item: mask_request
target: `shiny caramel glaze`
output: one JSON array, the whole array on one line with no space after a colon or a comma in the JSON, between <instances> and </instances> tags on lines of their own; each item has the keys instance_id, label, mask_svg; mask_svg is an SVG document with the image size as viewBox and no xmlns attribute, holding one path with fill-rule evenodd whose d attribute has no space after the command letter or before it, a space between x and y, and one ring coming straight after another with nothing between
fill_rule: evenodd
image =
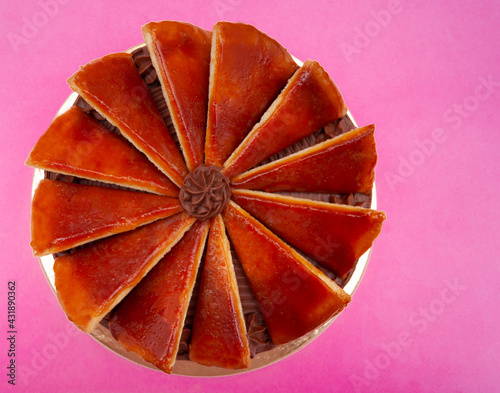
<instances>
[{"instance_id":1,"label":"shiny caramel glaze","mask_svg":"<svg viewBox=\"0 0 500 393\"><path fill-rule=\"evenodd\" d=\"M250 352L243 313L229 245L221 215L218 215L212 220L198 298L189 355L191 360L207 366L215 366L234 369L247 368L250 364Z\"/></svg>"},{"instance_id":2,"label":"shiny caramel glaze","mask_svg":"<svg viewBox=\"0 0 500 393\"><path fill-rule=\"evenodd\" d=\"M115 234L128 231L161 218L165 218L181 211L179 199L133 191L122 190L58 181L42 180L36 190L32 201L31 216L31 243L35 256L41 256L62 251Z\"/></svg>"},{"instance_id":3,"label":"shiny caramel glaze","mask_svg":"<svg viewBox=\"0 0 500 393\"><path fill-rule=\"evenodd\" d=\"M243 141L232 154L224 164L222 173L231 178L253 167L267 158L343 116L347 113L347 108L340 92L335 84L326 71L315 61L308 60L292 77L284 89Z\"/></svg>"},{"instance_id":4,"label":"shiny caramel glaze","mask_svg":"<svg viewBox=\"0 0 500 393\"><path fill-rule=\"evenodd\" d=\"M125 140L107 129L91 116L85 113L79 107L73 106L66 112L54 119L47 131L41 137L31 152L25 164L37 168L123 186L170 196L178 196L179 189L166 177L141 153Z\"/></svg>"},{"instance_id":5,"label":"shiny caramel glaze","mask_svg":"<svg viewBox=\"0 0 500 393\"><path fill-rule=\"evenodd\" d=\"M126 349L135 353L165 372L171 373L176 357L180 339L186 315L209 228L209 222L197 221L182 239L158 264L155 268L120 305L110 320L110 332Z\"/></svg>"},{"instance_id":6,"label":"shiny caramel glaze","mask_svg":"<svg viewBox=\"0 0 500 393\"><path fill-rule=\"evenodd\" d=\"M183 178L187 175L187 170L181 154L168 130L148 88L138 72L130 54L126 53L115 53L92 61L82 67L68 79L69 86L113 125L119 129L123 136L142 152L164 173L177 185L181 187Z\"/></svg>"},{"instance_id":7,"label":"shiny caramel glaze","mask_svg":"<svg viewBox=\"0 0 500 393\"><path fill-rule=\"evenodd\" d=\"M334 204L253 191L234 190L233 195L234 201L277 235L342 278L354 267L355 261L371 247L376 237L380 234L382 223L386 218L384 213L375 210L343 205Z\"/></svg>"},{"instance_id":8,"label":"shiny caramel glaze","mask_svg":"<svg viewBox=\"0 0 500 393\"><path fill-rule=\"evenodd\" d=\"M374 170L377 160L376 146L374 136L375 125L371 125L356 129L265 165L256 168L232 179L232 186L236 188L270 191L299 191L325 193L351 193L356 192L368 194L373 189L374 175Z\"/></svg>"},{"instance_id":9,"label":"shiny caramel glaze","mask_svg":"<svg viewBox=\"0 0 500 393\"><path fill-rule=\"evenodd\" d=\"M257 299L273 342L276 346L296 339L317 327L343 309L350 300L350 296L331 280L255 219L233 202L229 202L223 215L224 221L230 237Z\"/></svg>"},{"instance_id":10,"label":"shiny caramel glaze","mask_svg":"<svg viewBox=\"0 0 500 393\"><path fill-rule=\"evenodd\" d=\"M85 332L91 332L102 318L120 302L142 279L171 248L181 239L183 235L194 223L195 219L182 212L172 216L124 233L101 240L68 254L56 258L54 266L55 284L59 300L69 319L78 327Z\"/></svg>"},{"instance_id":11,"label":"shiny caramel glaze","mask_svg":"<svg viewBox=\"0 0 500 393\"><path fill-rule=\"evenodd\" d=\"M203 163L206 122L208 103L208 90L210 67L211 32L188 23L169 21L162 22L152 22L142 26L142 32L161 85L188 167L192 171L199 165Z\"/></svg>"},{"instance_id":12,"label":"shiny caramel glaze","mask_svg":"<svg viewBox=\"0 0 500 393\"><path fill-rule=\"evenodd\" d=\"M273 39L253 26L241 23L218 22L213 29L207 134L205 148L205 161L207 165L213 164L220 167L243 140L278 95L298 66L285 48Z\"/></svg>"}]
</instances>

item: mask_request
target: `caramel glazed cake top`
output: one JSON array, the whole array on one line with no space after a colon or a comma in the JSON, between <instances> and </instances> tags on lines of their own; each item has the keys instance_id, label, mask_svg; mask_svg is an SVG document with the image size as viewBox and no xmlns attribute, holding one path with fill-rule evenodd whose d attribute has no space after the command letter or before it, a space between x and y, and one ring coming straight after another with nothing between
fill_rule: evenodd
<instances>
[{"instance_id":1,"label":"caramel glazed cake top","mask_svg":"<svg viewBox=\"0 0 500 393\"><path fill-rule=\"evenodd\" d=\"M267 329L256 299L233 246L231 244L231 252L244 314L252 358L259 353L267 351L274 347ZM146 83L172 137L181 151L181 149L156 72L152 64L148 49L144 46L132 52L134 62L140 74ZM329 124L323 129L308 136L282 151L262 162L259 166L274 161L342 134L356 128L347 115L337 121ZM281 192L279 194L325 202L370 208L372 196L359 193L343 194L320 194L300 192ZM189 306L177 356L177 360L189 360L188 353L201 278L202 266L200 266L196 283ZM115 185L45 171L45 178L55 180L120 189L128 189ZM98 120L107 128L120 135L120 131L106 120L79 96L73 105L78 106ZM340 287L344 287L350 279L353 269L345 279L338 277L332 272L321 266L314 260L301 253L301 255L335 281ZM109 319L112 311L100 323L109 330ZM53 255L56 257L73 251L69 250ZM203 255L202 261L206 260Z\"/></svg>"}]
</instances>

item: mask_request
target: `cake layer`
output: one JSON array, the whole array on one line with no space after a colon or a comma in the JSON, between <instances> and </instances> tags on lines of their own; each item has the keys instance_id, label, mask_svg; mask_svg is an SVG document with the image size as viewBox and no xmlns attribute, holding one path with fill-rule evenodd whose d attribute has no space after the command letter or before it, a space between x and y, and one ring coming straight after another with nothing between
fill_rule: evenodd
<instances>
[{"instance_id":1,"label":"cake layer","mask_svg":"<svg viewBox=\"0 0 500 393\"><path fill-rule=\"evenodd\" d=\"M380 232L385 218L385 213L374 210L314 201L254 191L234 190L233 195L234 201L273 232L301 251L341 277L344 278L353 267L357 259L369 249Z\"/></svg>"},{"instance_id":2,"label":"cake layer","mask_svg":"<svg viewBox=\"0 0 500 393\"><path fill-rule=\"evenodd\" d=\"M203 163L206 122L208 103L208 92L210 68L210 57L211 37L212 33L188 23L169 21L152 22L142 26L142 32L165 97L189 170L191 171Z\"/></svg>"},{"instance_id":3,"label":"cake layer","mask_svg":"<svg viewBox=\"0 0 500 393\"><path fill-rule=\"evenodd\" d=\"M213 164L220 167L243 140L278 95L298 66L285 48L273 39L253 26L241 23L219 22L213 27L208 117L205 150L205 161L207 165Z\"/></svg>"},{"instance_id":4,"label":"cake layer","mask_svg":"<svg viewBox=\"0 0 500 393\"><path fill-rule=\"evenodd\" d=\"M340 92L331 78L318 62L308 60L292 77L284 89L243 141L223 165L223 174L231 178L255 166L267 158L338 119L344 116L348 111Z\"/></svg>"},{"instance_id":5,"label":"cake layer","mask_svg":"<svg viewBox=\"0 0 500 393\"><path fill-rule=\"evenodd\" d=\"M254 189L274 192L279 191L298 191L322 193L351 193L358 192L368 194L373 189L374 175L374 170L377 160L376 146L374 136L375 125L369 125L348 132L286 157L246 172L231 180L232 186L241 189Z\"/></svg>"},{"instance_id":6,"label":"cake layer","mask_svg":"<svg viewBox=\"0 0 500 393\"><path fill-rule=\"evenodd\" d=\"M179 189L165 176L140 152L124 139L106 128L91 116L83 112L81 108L73 106L66 112L55 118L48 129L39 140L31 152L25 164L37 168L99 181L169 196L178 196Z\"/></svg>"},{"instance_id":7,"label":"cake layer","mask_svg":"<svg viewBox=\"0 0 500 393\"><path fill-rule=\"evenodd\" d=\"M250 364L250 351L246 333L245 322L239 295L236 278L231 257L229 242L226 235L222 218L219 214L212 220L197 305L189 354L191 360L204 365L236 369L247 368Z\"/></svg>"},{"instance_id":8,"label":"cake layer","mask_svg":"<svg viewBox=\"0 0 500 393\"><path fill-rule=\"evenodd\" d=\"M209 228L209 222L198 221L192 227L190 231L186 233L182 239L158 264L155 268L134 290L117 309L110 321L110 330L113 336L127 349L137 354L165 372L170 373L175 362L186 315Z\"/></svg>"},{"instance_id":9,"label":"cake layer","mask_svg":"<svg viewBox=\"0 0 500 393\"><path fill-rule=\"evenodd\" d=\"M117 127L123 136L142 152L164 173L177 185L181 187L183 178L187 175L187 169L181 155L168 131L149 91L145 83L138 72L130 54L126 53L116 53L91 61L70 77L68 81L71 88L113 125Z\"/></svg>"},{"instance_id":10,"label":"cake layer","mask_svg":"<svg viewBox=\"0 0 500 393\"><path fill-rule=\"evenodd\" d=\"M172 198L133 191L117 190L103 187L91 186L59 181L42 180L36 190L32 201L31 218L31 245L36 256L40 256L58 252L69 249L115 234L132 230L139 226L150 223L158 219L170 216L182 210L179 200Z\"/></svg>"},{"instance_id":11,"label":"cake layer","mask_svg":"<svg viewBox=\"0 0 500 393\"><path fill-rule=\"evenodd\" d=\"M182 213L172 216L124 233L93 243L66 255L56 258L54 265L55 282L58 298L69 319L78 327L85 332L91 332L103 317L117 305L142 279L171 248L178 242L196 220Z\"/></svg>"},{"instance_id":12,"label":"cake layer","mask_svg":"<svg viewBox=\"0 0 500 393\"><path fill-rule=\"evenodd\" d=\"M246 212L233 202L230 202L223 215L225 225L258 301L274 345L280 345L296 339L316 328L343 309L350 300L350 296L331 280Z\"/></svg>"}]
</instances>

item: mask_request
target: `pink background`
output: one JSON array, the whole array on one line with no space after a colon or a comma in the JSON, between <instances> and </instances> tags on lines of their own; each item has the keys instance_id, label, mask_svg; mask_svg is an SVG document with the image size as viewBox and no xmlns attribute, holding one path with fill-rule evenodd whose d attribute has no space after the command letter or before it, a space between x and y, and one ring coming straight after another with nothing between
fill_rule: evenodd
<instances>
[{"instance_id":1,"label":"pink background","mask_svg":"<svg viewBox=\"0 0 500 393\"><path fill-rule=\"evenodd\" d=\"M201 392L252 391L321 392L325 391L432 392L498 392L500 361L498 297L498 205L491 194L499 188L500 55L499 38L500 3L493 1L449 1L415 2L403 1L396 6L386 1L292 1L272 2L267 0L165 1L64 1L48 16L38 1L2 1L0 8L1 93L0 98L0 189L1 305L0 332L6 332L6 281L17 280L18 377L15 389L6 383L7 340L0 334L0 391L37 392ZM300 352L275 365L245 375L226 378L200 379L164 375L138 366L116 356L85 334L73 333L29 248L29 212L32 171L22 163L70 91L64 80L82 64L107 53L123 50L142 41L140 26L150 20L186 20L208 29L220 19L252 23L285 45L295 57L317 59L334 77L360 126L376 122L379 159L377 176L379 207L389 215L382 234L376 243L367 272L350 306L322 336ZM24 26L33 20L40 26L30 32Z\"/></svg>"}]
</instances>

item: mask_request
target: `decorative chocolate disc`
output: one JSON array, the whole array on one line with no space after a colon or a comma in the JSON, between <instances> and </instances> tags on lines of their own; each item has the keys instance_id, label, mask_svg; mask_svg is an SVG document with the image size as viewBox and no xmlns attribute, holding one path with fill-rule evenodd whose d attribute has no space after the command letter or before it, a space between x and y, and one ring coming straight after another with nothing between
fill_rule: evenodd
<instances>
[{"instance_id":1,"label":"decorative chocolate disc","mask_svg":"<svg viewBox=\"0 0 500 393\"><path fill-rule=\"evenodd\" d=\"M209 219L222 212L230 198L230 192L229 179L220 172L219 168L213 165L209 166L204 165L200 165L185 178L183 187L181 189L179 196L182 205L187 213L201 220Z\"/></svg>"}]
</instances>

